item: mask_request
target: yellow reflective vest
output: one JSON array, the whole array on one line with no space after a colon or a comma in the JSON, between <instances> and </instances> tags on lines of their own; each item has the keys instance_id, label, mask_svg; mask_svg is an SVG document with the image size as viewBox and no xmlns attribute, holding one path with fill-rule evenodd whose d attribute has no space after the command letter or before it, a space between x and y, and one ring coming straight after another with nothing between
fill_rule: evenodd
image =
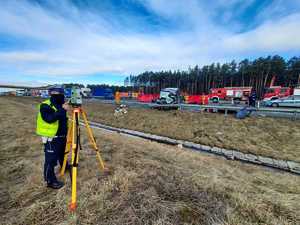
<instances>
[{"instance_id":1,"label":"yellow reflective vest","mask_svg":"<svg viewBox=\"0 0 300 225\"><path fill-rule=\"evenodd\" d=\"M38 105L39 112L37 118L37 122L36 133L41 136L47 137L51 137L50 138L55 136L58 130L59 124L58 120L52 123L48 123L45 121L43 119L41 115L40 108L41 104L46 104L50 106L56 113L57 109L54 105L51 104L50 99L49 99Z\"/></svg>"}]
</instances>

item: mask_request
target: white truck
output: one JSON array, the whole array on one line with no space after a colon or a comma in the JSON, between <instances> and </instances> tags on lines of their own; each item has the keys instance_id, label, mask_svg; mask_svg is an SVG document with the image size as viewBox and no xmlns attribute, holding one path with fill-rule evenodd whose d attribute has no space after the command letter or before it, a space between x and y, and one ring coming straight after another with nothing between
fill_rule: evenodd
<instances>
[{"instance_id":1,"label":"white truck","mask_svg":"<svg viewBox=\"0 0 300 225\"><path fill-rule=\"evenodd\" d=\"M25 96L26 91L23 89L20 89L16 90L16 96Z\"/></svg>"},{"instance_id":2,"label":"white truck","mask_svg":"<svg viewBox=\"0 0 300 225\"><path fill-rule=\"evenodd\" d=\"M91 89L89 88L81 88L80 91L81 89L81 93L83 98L87 98L91 97Z\"/></svg>"}]
</instances>

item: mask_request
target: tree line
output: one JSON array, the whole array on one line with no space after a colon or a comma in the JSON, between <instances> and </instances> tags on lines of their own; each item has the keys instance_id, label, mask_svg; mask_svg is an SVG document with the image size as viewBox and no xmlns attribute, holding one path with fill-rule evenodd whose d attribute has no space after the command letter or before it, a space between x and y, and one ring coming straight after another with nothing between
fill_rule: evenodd
<instances>
[{"instance_id":1,"label":"tree line","mask_svg":"<svg viewBox=\"0 0 300 225\"><path fill-rule=\"evenodd\" d=\"M107 88L111 89L114 94L117 91L121 92L125 92L132 91L133 89L133 87L125 86L110 85L104 84L89 84L88 83L87 88L90 88L92 90L96 88L101 88L105 89Z\"/></svg>"},{"instance_id":2,"label":"tree line","mask_svg":"<svg viewBox=\"0 0 300 225\"><path fill-rule=\"evenodd\" d=\"M250 86L255 89L259 97L264 93L265 87L269 86L273 76L276 76L275 85L291 87L299 85L300 69L300 57L293 57L287 60L280 56L276 55L274 56L260 57L254 60L245 59L239 62L233 61L229 63L214 63L200 67L197 64L194 68L190 68L186 71L163 71L157 72L147 71L135 76L131 75L127 77L124 82L125 86L129 86L133 90L143 89L144 92L149 93L158 93L162 88L169 87L177 87L183 92L190 94L207 94L211 88L246 86Z\"/></svg>"},{"instance_id":3,"label":"tree line","mask_svg":"<svg viewBox=\"0 0 300 225\"><path fill-rule=\"evenodd\" d=\"M101 88L105 89L107 88L111 89L114 94L117 91L124 92L133 91L134 89L133 87L127 86L128 87L124 86L111 85L105 84L87 84L86 86L82 84L78 83L65 83L63 84L64 88L71 88L75 86L75 87L84 88L84 87L89 88L92 90L97 88ZM139 88L135 88L136 90Z\"/></svg>"}]
</instances>

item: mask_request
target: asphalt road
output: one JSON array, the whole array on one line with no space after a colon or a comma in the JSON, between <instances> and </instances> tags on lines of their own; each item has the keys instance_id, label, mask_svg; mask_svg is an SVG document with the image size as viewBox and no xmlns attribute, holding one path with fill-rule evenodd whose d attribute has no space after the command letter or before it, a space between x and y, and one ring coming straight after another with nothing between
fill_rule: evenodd
<instances>
[{"instance_id":1,"label":"asphalt road","mask_svg":"<svg viewBox=\"0 0 300 225\"><path fill-rule=\"evenodd\" d=\"M162 108L167 107L165 108L173 107L173 108L177 106L182 110L194 111L198 111L209 110L213 112L224 112L225 114L230 113L234 113L240 110L246 106L245 104L234 104L223 102L219 104L200 105L190 104L168 105L158 105ZM254 107L248 107L249 110L251 110L251 116L263 116L272 117L296 119L300 119L300 108L286 108L258 107L260 108ZM133 100L121 100L121 103L126 105L135 107L152 108L159 106L154 103L146 103L140 102ZM90 99L87 101L97 101L108 104L114 104L115 102L114 100L94 99Z\"/></svg>"}]
</instances>

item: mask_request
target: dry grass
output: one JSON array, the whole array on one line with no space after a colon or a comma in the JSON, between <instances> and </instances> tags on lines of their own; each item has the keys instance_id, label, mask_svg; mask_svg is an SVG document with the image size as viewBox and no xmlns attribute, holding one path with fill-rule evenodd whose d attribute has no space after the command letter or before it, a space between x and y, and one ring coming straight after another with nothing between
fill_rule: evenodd
<instances>
[{"instance_id":1,"label":"dry grass","mask_svg":"<svg viewBox=\"0 0 300 225\"><path fill-rule=\"evenodd\" d=\"M70 199L70 182L66 177L66 187L58 191L53 191L44 187L42 181L42 170L43 156L42 147L39 140L34 134L35 118L36 110L25 102L17 102L13 99L0 98L0 124L1 128L0 139L0 200L0 208L1 224L126 224L222 224L226 225L251 224L288 224L293 225L300 224L300 177L250 165L245 165L238 162L227 161L219 158L147 141L104 132L97 129L95 133L106 163L112 172L108 175L104 175L98 171L97 163L93 153L87 145L87 139L83 139L84 150L80 153L79 176L78 211L74 214L70 214L67 209L67 204Z\"/></svg>"},{"instance_id":2,"label":"dry grass","mask_svg":"<svg viewBox=\"0 0 300 225\"><path fill-rule=\"evenodd\" d=\"M300 121L294 121L286 119L272 118L247 118L244 120L237 120L231 114L227 117L221 114L174 111L163 111L144 109L130 108L128 114L116 118L113 114L114 106L97 102L85 104L91 120L118 127L127 128L146 132L190 141L206 145L238 150L247 153L252 153L282 159L294 160L300 162Z\"/></svg>"}]
</instances>

